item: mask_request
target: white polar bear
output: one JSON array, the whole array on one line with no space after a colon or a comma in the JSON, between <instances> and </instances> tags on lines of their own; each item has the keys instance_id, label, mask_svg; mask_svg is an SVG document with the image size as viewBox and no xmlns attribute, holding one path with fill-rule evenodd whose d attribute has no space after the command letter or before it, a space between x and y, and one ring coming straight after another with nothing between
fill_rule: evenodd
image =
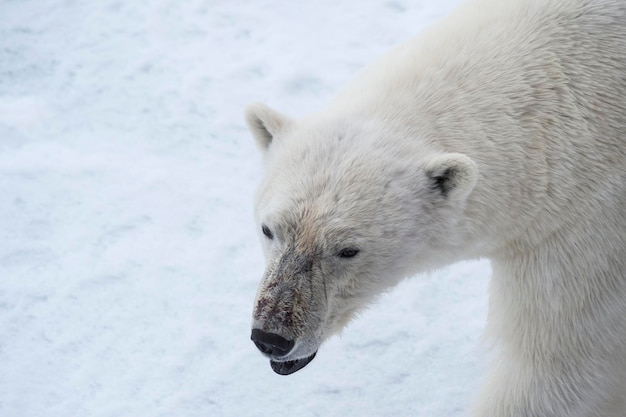
<instances>
[{"instance_id":1,"label":"white polar bear","mask_svg":"<svg viewBox=\"0 0 626 417\"><path fill-rule=\"evenodd\" d=\"M326 109L296 122L262 105L252 105L247 112L249 127L264 151L268 171L257 197L256 214L268 264L254 307L252 339L278 373L289 374L310 363L323 340L342 329L357 311L404 277L463 259L489 257L493 264L487 332L496 341L498 357L473 415L483 417L626 417L626 3L622 0L474 0L417 38L401 46L368 69Z\"/></svg>"}]
</instances>

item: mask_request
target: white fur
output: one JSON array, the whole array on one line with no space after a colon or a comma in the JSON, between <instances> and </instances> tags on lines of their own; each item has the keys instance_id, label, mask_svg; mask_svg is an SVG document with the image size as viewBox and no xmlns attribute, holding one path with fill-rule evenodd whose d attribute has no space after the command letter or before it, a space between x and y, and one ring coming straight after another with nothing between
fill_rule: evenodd
<instances>
[{"instance_id":1,"label":"white fur","mask_svg":"<svg viewBox=\"0 0 626 417\"><path fill-rule=\"evenodd\" d=\"M292 121L262 105L251 106L246 118L265 152L268 171L257 199L257 221L272 228L276 236L264 244L269 266L258 296L253 325L297 340L291 359L308 356L377 295L406 276L463 259L489 257L493 265L488 332L496 343L499 354L473 414L478 417L625 417L626 408L626 3L620 0L473 0L420 36L397 48L369 68L325 109L302 120ZM287 253L311 256L311 273L299 271ZM261 299L289 315L291 327L258 306ZM346 260L336 255L344 247L360 248L358 256ZM284 271L297 271L287 278Z\"/></svg>"}]
</instances>

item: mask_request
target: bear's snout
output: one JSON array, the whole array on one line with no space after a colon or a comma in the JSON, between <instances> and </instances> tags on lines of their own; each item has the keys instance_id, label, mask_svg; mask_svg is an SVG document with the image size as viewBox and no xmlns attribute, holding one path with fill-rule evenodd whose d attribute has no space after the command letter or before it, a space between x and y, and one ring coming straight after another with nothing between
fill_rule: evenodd
<instances>
[{"instance_id":1,"label":"bear's snout","mask_svg":"<svg viewBox=\"0 0 626 417\"><path fill-rule=\"evenodd\" d=\"M287 250L268 268L264 277L262 286L258 294L253 314L254 322L253 328L258 329L269 334L279 334L288 339L297 340L307 325L315 298L320 298L314 296L312 283L314 278L312 257L297 252L293 250Z\"/></svg>"}]
</instances>

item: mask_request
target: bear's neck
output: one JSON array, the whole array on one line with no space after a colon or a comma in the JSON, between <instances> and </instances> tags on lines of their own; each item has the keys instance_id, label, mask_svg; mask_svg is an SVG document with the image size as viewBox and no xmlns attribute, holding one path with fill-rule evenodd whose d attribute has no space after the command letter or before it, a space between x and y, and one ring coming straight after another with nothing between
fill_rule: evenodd
<instances>
[{"instance_id":1,"label":"bear's neck","mask_svg":"<svg viewBox=\"0 0 626 417\"><path fill-rule=\"evenodd\" d=\"M585 367L595 358L610 357L610 351L623 345L626 332L626 304L620 301L626 299L626 282L623 271L616 268L626 256L626 230L623 224L613 223L618 232L602 231L601 221L590 218L567 224L542 240L531 245L528 240L519 240L490 255L493 273L490 289L488 334L498 338L503 348L530 361L537 360L539 355L561 357L572 366ZM583 347L589 356L577 364L574 350ZM607 214L609 218L608 224L619 219L619 215L610 209Z\"/></svg>"}]
</instances>

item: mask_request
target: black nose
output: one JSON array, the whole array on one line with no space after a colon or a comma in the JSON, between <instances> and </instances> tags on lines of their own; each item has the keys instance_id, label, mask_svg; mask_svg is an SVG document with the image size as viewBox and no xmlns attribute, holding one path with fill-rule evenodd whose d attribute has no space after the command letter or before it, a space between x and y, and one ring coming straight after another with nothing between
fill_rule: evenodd
<instances>
[{"instance_id":1,"label":"black nose","mask_svg":"<svg viewBox=\"0 0 626 417\"><path fill-rule=\"evenodd\" d=\"M279 335L265 332L259 329L252 329L251 339L262 353L277 357L281 357L287 355L293 348L295 343Z\"/></svg>"}]
</instances>

